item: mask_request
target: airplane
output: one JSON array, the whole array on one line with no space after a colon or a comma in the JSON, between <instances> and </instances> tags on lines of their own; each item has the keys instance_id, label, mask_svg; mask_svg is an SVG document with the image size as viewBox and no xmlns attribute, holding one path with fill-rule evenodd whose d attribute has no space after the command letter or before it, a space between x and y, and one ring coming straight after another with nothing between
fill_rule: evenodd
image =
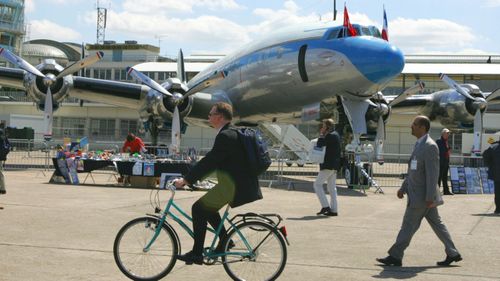
<instances>
[{"instance_id":1,"label":"airplane","mask_svg":"<svg viewBox=\"0 0 500 281\"><path fill-rule=\"evenodd\" d=\"M432 93L427 95L414 95L391 107L393 113L411 112L420 115L424 115L429 117L431 121L437 121L446 127L458 130L468 130L472 129L474 133L474 140L471 155L480 155L481 151L481 141L483 130L483 118L489 104L496 104L500 103L500 88L490 92L482 92L478 86L474 84L460 84L450 78L445 74L440 73L439 76L450 88ZM388 101L397 98L394 96L385 96Z\"/></svg>"},{"instance_id":2,"label":"airplane","mask_svg":"<svg viewBox=\"0 0 500 281\"><path fill-rule=\"evenodd\" d=\"M360 139L362 135L375 135L377 158L381 163L382 148L385 135L385 124L393 107L402 107L405 101L422 89L422 84L415 85L398 96L387 98L381 92L391 80L400 74L404 66L404 56L401 50L383 38L377 27L351 24L345 20L343 25L335 26L330 23L316 23L285 28L244 46L216 62L187 82L182 51L179 51L177 76L159 85L131 67L127 71L143 84L105 80L71 75L78 70L73 67L73 72L66 71L53 60L45 60L35 68L43 75L38 74L20 58L8 60L21 68L0 67L0 85L24 90L35 100L40 109L46 108L47 92L51 94L54 110L66 96L88 101L104 103L138 110L141 120L152 121L153 126L161 126L164 122L179 119L189 125L208 126L206 115L214 103L222 101L233 105L235 125L256 125L263 122L296 124L301 123L304 109L320 103L327 106L340 108L352 129L353 136L350 149L359 153L362 149ZM178 133L172 143L177 142ZM177 111L180 117L174 118ZM95 62L95 57L89 60Z\"/></svg>"}]
</instances>

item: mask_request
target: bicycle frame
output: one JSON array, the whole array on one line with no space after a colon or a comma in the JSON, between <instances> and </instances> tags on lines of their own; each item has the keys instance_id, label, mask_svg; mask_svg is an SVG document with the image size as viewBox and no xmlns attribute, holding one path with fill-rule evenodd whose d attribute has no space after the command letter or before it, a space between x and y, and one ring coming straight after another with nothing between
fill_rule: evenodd
<instances>
[{"instance_id":1,"label":"bicycle frame","mask_svg":"<svg viewBox=\"0 0 500 281\"><path fill-rule=\"evenodd\" d=\"M212 258L216 258L222 256L231 255L253 257L255 249L251 247L247 240L232 221L233 220L228 219L230 206L228 205L225 210L221 219L221 222L215 231L212 227L207 227L207 230L214 233L214 237L208 250L204 254L205 257ZM169 184L167 188L171 191L171 195L166 204L166 206L160 217L160 221L156 227L154 235L143 250L144 252L148 252L153 243L155 242L161 231L163 225L169 217L176 222L194 239L194 233L189 226L184 223L179 216L171 212L171 208L177 211L183 217L192 222L192 217L187 214L183 209L174 202L175 190L175 186ZM228 231L234 228L247 248L248 252L234 252L214 253L215 246L225 221L229 223L230 226L227 231Z\"/></svg>"}]
</instances>

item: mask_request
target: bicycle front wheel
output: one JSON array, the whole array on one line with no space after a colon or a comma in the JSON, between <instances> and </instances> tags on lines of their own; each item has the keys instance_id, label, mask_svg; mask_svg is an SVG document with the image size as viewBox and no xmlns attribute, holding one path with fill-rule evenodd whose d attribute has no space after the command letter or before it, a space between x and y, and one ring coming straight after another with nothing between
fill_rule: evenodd
<instances>
[{"instance_id":1,"label":"bicycle front wheel","mask_svg":"<svg viewBox=\"0 0 500 281\"><path fill-rule=\"evenodd\" d=\"M237 229L232 229L225 242L225 249L226 255L222 257L223 265L225 270L233 280L253 280L257 281L270 280L275 280L282 272L286 264L287 256L287 249L284 239L274 226L264 222L258 221L248 221L236 226ZM245 240L251 248L249 249L246 244Z\"/></svg>"},{"instance_id":2,"label":"bicycle front wheel","mask_svg":"<svg viewBox=\"0 0 500 281\"><path fill-rule=\"evenodd\" d=\"M135 280L159 280L168 274L174 266L176 261L176 255L178 252L178 244L177 237L172 229L166 225L163 225L160 233L148 251L143 251L151 240L155 233L156 228L160 220L152 217L142 217L133 220L124 225L118 233L115 239L113 250L115 261L120 270L129 278Z\"/></svg>"}]
</instances>

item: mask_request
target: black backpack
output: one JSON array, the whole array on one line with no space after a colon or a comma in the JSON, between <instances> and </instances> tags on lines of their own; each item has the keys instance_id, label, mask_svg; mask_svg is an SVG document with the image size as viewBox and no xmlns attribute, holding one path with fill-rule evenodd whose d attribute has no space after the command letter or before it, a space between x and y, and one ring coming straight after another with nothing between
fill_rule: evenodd
<instances>
[{"instance_id":1,"label":"black backpack","mask_svg":"<svg viewBox=\"0 0 500 281\"><path fill-rule=\"evenodd\" d=\"M241 127L243 128L237 128L238 138L242 145L246 153L249 164L250 169L250 173L257 176L263 173L268 169L272 162L268 152L267 145L261 136L259 132L251 128Z\"/></svg>"}]
</instances>

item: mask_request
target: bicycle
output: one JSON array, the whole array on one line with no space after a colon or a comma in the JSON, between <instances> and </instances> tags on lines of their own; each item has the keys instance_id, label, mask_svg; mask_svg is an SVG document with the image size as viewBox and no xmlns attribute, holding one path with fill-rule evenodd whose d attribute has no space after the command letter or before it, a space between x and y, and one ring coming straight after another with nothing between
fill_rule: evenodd
<instances>
[{"instance_id":1,"label":"bicycle","mask_svg":"<svg viewBox=\"0 0 500 281\"><path fill-rule=\"evenodd\" d=\"M208 230L215 234L210 247L204 248L204 265L222 264L227 274L234 280L275 280L283 272L287 259L287 247L289 243L285 226L279 226L282 221L281 215L275 214L259 214L253 213L237 214L229 220L229 212L230 206L228 205L223 214L221 224L214 230L208 226ZM172 181L166 183L164 188L170 190L171 194L170 198L167 202L164 210L160 209L159 189L157 190L154 199L150 198L151 203L155 210L155 214L148 214L144 217L137 218L125 224L119 231L115 239L113 250L115 262L123 274L133 280L158 280L164 277L172 270L181 251L181 241L170 221L175 221L193 238L194 234L190 227L171 211L176 210L180 215L190 221L193 219L177 205L174 200L176 189ZM229 224L227 238L222 242L224 252L215 252L217 241L224 222Z\"/></svg>"}]
</instances>

